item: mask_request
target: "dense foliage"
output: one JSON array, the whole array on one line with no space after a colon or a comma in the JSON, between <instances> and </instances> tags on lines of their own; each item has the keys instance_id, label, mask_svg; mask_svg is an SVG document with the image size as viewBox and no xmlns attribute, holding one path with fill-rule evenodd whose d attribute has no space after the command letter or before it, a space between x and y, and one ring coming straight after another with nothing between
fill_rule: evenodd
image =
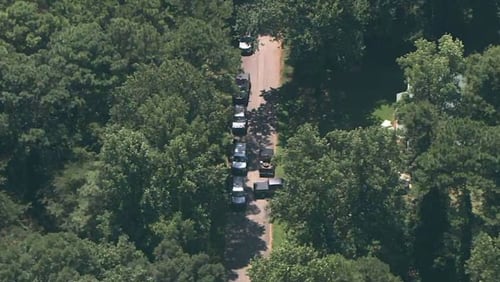
<instances>
[{"instance_id":1,"label":"dense foliage","mask_svg":"<svg viewBox=\"0 0 500 282\"><path fill-rule=\"evenodd\" d=\"M256 260L249 271L252 281L267 281L271 282L286 281L290 282L313 281L338 282L343 281L350 281L355 282L362 281L385 282L397 282L402 280L392 275L387 265L372 257L366 257L355 260L349 260L338 254L330 255L321 255L311 247L296 245L298 244L289 243L273 251L269 259Z\"/></svg>"},{"instance_id":2,"label":"dense foliage","mask_svg":"<svg viewBox=\"0 0 500 282\"><path fill-rule=\"evenodd\" d=\"M230 21L233 8L231 1L207 0L192 5L184 1L1 1L0 8L0 229L2 253L0 257L0 281L91 281L225 281L225 270L222 265L224 218L226 199L224 188L226 171L224 155L227 143L226 127L234 76L239 68L239 54L231 44Z\"/></svg>"},{"instance_id":3,"label":"dense foliage","mask_svg":"<svg viewBox=\"0 0 500 282\"><path fill-rule=\"evenodd\" d=\"M287 187L272 199L272 216L286 227L287 241L268 258L254 260L249 276L255 281L494 281L499 281L500 127L500 2L496 0L475 1L385 0L244 0L234 1L216 0L183 1L117 0L9 0L0 2L0 250L0 281L226 281L223 259L226 198L224 188L227 171L224 156L229 145L227 133L228 111L241 58L232 44L235 33L269 33L283 40L291 73L286 84L276 91L281 148L277 163L284 168ZM369 117L377 99L390 99L408 83L408 96L396 104L396 117L405 129L392 131L375 127ZM386 71L396 88L381 87ZM403 172L411 176L410 183L400 180Z\"/></svg>"},{"instance_id":4,"label":"dense foliage","mask_svg":"<svg viewBox=\"0 0 500 282\"><path fill-rule=\"evenodd\" d=\"M500 55L499 50L500 2L494 0L484 1L377 1L365 0L347 1L253 0L238 6L236 28L257 32L267 32L281 38L287 51L288 79L280 89L276 90L281 150L278 162L284 169L288 189L276 194L271 203L273 219L286 227L286 238L298 246L295 251L278 251L269 258L255 261L251 276L258 281L269 281L261 272L272 273L277 280L309 281L334 281L335 277L312 278L311 269L326 276L320 265L310 265L308 261L342 255L344 260L357 260L361 257L375 257L389 265L391 272L408 281L495 281L499 279L497 274L500 194L499 107L499 85ZM396 109L394 118L401 126L396 130L375 127L371 114L377 102L388 103ZM391 103L406 84L408 88L401 102ZM396 84L396 88L380 87L386 82ZM307 252L322 254L303 259ZM352 276L344 281L358 281ZM324 269L336 268L332 264Z\"/></svg>"}]
</instances>

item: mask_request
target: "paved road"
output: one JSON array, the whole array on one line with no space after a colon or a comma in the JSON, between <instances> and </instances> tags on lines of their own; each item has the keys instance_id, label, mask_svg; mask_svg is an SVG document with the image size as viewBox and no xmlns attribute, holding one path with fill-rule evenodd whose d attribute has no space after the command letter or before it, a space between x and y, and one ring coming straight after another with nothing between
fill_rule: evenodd
<instances>
[{"instance_id":1,"label":"paved road","mask_svg":"<svg viewBox=\"0 0 500 282\"><path fill-rule=\"evenodd\" d=\"M273 41L271 37L265 36L259 38L259 51L249 57L242 57L242 69L251 75L252 90L248 107L250 129L247 138L247 144L250 162L247 183L249 193L254 181L259 181L259 177L256 156L260 144L275 146L277 139L274 128L276 121L273 112L273 93L270 89L280 87L281 71L281 58L282 54L279 42ZM255 200L251 199L246 212L234 212L229 215L226 236L226 267L232 271L229 275L230 281L250 281L247 275L247 271L250 260L257 255L268 256L272 245L272 227L269 221L267 200Z\"/></svg>"}]
</instances>

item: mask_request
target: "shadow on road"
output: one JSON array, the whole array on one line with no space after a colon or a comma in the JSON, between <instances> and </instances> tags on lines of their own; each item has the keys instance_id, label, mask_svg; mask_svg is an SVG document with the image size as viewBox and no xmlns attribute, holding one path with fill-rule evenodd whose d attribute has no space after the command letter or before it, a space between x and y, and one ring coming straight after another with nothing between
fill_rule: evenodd
<instances>
[{"instance_id":1,"label":"shadow on road","mask_svg":"<svg viewBox=\"0 0 500 282\"><path fill-rule=\"evenodd\" d=\"M246 218L245 212L233 212L228 215L228 222L226 238L226 251L225 255L226 259L226 269L234 270L242 268L248 265L251 259L259 255L261 251L265 251L267 247L265 241L260 238L264 232L264 226L257 223ZM247 208L249 212L259 212L253 201ZM232 270L229 274L229 279L233 280L237 278L237 274Z\"/></svg>"},{"instance_id":2,"label":"shadow on road","mask_svg":"<svg viewBox=\"0 0 500 282\"><path fill-rule=\"evenodd\" d=\"M273 145L269 137L276 132L277 121L275 111L278 91L275 88L267 91L262 90L260 96L262 96L266 102L261 104L258 108L249 111L248 116L249 117L248 121L249 129L247 141L249 162L249 169L254 170L258 169L258 155L260 148Z\"/></svg>"}]
</instances>

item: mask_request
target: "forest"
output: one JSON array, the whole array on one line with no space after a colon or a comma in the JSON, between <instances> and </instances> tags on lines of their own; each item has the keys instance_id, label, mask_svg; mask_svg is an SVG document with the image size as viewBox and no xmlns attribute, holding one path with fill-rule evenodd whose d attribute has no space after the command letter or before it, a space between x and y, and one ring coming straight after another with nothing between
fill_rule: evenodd
<instances>
[{"instance_id":1,"label":"forest","mask_svg":"<svg viewBox=\"0 0 500 282\"><path fill-rule=\"evenodd\" d=\"M286 241L266 258L253 259L249 275L252 281L500 281L500 25L500 0L391 0L95 0L0 0L0 250L0 281L228 281L224 260L224 234L228 204L226 155L233 143L229 127L231 94L238 90L233 79L240 69L240 54L233 41L240 33L269 34L281 40L287 54L283 86L276 90L280 152L275 161L283 168L287 186L270 200L272 220L285 226ZM393 117L404 129L384 129L372 112L383 103L394 109ZM396 94L406 89L407 95L395 104ZM411 176L411 181L401 181L402 172Z\"/></svg>"}]
</instances>

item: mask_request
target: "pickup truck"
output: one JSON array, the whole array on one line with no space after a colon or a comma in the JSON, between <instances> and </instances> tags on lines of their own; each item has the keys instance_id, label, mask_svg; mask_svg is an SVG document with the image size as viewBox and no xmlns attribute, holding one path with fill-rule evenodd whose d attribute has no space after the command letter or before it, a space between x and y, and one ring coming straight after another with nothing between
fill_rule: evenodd
<instances>
[{"instance_id":1,"label":"pickup truck","mask_svg":"<svg viewBox=\"0 0 500 282\"><path fill-rule=\"evenodd\" d=\"M262 181L254 182L253 189L253 191L255 199L261 199L269 197L271 197L273 193L277 190L282 189L284 186L284 182L283 178L269 178L268 180Z\"/></svg>"},{"instance_id":2,"label":"pickup truck","mask_svg":"<svg viewBox=\"0 0 500 282\"><path fill-rule=\"evenodd\" d=\"M274 177L275 173L275 168L273 162L272 164L272 159L274 154L274 150L271 148L262 148L259 153L259 176L262 177Z\"/></svg>"}]
</instances>

